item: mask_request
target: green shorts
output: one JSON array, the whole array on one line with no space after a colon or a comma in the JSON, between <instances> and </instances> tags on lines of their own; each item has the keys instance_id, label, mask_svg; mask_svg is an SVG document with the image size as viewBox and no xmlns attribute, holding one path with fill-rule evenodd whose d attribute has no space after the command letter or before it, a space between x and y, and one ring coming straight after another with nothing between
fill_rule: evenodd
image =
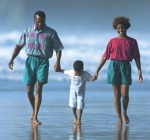
<instances>
[{"instance_id":1,"label":"green shorts","mask_svg":"<svg viewBox=\"0 0 150 140\"><path fill-rule=\"evenodd\" d=\"M49 61L50 60L39 57L32 56L28 56L27 60L26 60L24 73L23 78L23 82L26 84L35 84L37 82L43 83L44 84L48 82L49 68Z\"/></svg>"},{"instance_id":2,"label":"green shorts","mask_svg":"<svg viewBox=\"0 0 150 140\"><path fill-rule=\"evenodd\" d=\"M107 78L106 82L109 84L120 84L118 85L126 84L130 85L132 84L131 71L131 66L129 61L125 61L111 60L109 65L108 67Z\"/></svg>"}]
</instances>

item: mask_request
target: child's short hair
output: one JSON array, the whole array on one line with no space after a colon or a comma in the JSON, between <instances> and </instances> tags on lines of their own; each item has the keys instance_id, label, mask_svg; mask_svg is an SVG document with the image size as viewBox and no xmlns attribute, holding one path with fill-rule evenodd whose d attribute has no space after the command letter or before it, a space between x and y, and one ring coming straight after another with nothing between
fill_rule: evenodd
<instances>
[{"instance_id":1,"label":"child's short hair","mask_svg":"<svg viewBox=\"0 0 150 140\"><path fill-rule=\"evenodd\" d=\"M120 24L124 25L127 29L131 26L130 19L124 16L122 16L114 18L113 24L112 24L114 29L116 29L118 24Z\"/></svg>"},{"instance_id":2,"label":"child's short hair","mask_svg":"<svg viewBox=\"0 0 150 140\"><path fill-rule=\"evenodd\" d=\"M76 60L73 65L73 67L75 71L79 71L83 70L83 65L84 65L82 61L78 60Z\"/></svg>"}]
</instances>

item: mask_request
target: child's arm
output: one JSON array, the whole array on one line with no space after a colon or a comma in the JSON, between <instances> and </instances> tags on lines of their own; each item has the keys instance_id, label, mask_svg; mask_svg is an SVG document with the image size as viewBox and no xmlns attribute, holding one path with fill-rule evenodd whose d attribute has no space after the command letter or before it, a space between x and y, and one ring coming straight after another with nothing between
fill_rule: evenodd
<instances>
[{"instance_id":1,"label":"child's arm","mask_svg":"<svg viewBox=\"0 0 150 140\"><path fill-rule=\"evenodd\" d=\"M61 69L56 72L60 72L64 73L65 70L63 69Z\"/></svg>"}]
</instances>

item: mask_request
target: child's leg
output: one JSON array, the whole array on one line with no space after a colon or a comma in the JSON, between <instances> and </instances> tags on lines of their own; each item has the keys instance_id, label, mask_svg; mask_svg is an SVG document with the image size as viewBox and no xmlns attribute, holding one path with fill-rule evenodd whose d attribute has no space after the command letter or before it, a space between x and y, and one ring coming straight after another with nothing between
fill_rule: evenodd
<instances>
[{"instance_id":1,"label":"child's leg","mask_svg":"<svg viewBox=\"0 0 150 140\"><path fill-rule=\"evenodd\" d=\"M76 108L72 108L72 110L74 117L74 123L77 123L78 119L76 112Z\"/></svg>"},{"instance_id":2,"label":"child's leg","mask_svg":"<svg viewBox=\"0 0 150 140\"><path fill-rule=\"evenodd\" d=\"M120 85L113 85L114 95L114 103L116 111L118 117L118 121L117 125L121 125L122 123L121 110L121 101L120 103L121 96Z\"/></svg>"},{"instance_id":3,"label":"child's leg","mask_svg":"<svg viewBox=\"0 0 150 140\"><path fill-rule=\"evenodd\" d=\"M77 124L80 125L81 123L81 119L83 111L83 109L78 109L78 119Z\"/></svg>"},{"instance_id":4,"label":"child's leg","mask_svg":"<svg viewBox=\"0 0 150 140\"><path fill-rule=\"evenodd\" d=\"M123 107L123 114L124 122L128 124L129 123L129 119L127 115L127 111L129 100L129 85L122 85L121 90L122 99Z\"/></svg>"}]
</instances>

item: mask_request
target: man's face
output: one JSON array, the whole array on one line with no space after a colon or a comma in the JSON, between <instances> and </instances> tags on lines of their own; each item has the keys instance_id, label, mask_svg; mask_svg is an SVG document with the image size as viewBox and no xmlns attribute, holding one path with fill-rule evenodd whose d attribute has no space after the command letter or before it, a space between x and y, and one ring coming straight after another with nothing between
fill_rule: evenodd
<instances>
[{"instance_id":1,"label":"man's face","mask_svg":"<svg viewBox=\"0 0 150 140\"><path fill-rule=\"evenodd\" d=\"M41 17L37 15L34 17L34 22L37 29L40 30L44 27L45 23L45 18L43 17Z\"/></svg>"}]
</instances>

